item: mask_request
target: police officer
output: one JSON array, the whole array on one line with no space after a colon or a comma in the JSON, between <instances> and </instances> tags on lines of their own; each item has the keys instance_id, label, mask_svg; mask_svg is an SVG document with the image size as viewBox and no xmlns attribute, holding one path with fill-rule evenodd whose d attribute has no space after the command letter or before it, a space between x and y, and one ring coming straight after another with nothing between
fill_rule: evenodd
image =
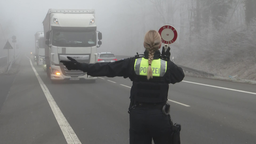
<instances>
[{"instance_id":1,"label":"police officer","mask_svg":"<svg viewBox=\"0 0 256 144\"><path fill-rule=\"evenodd\" d=\"M129 78L133 82L130 94L130 104L129 108L130 120L130 144L151 144L153 139L155 144L170 144L169 140L171 133L171 129L172 123L170 117L168 113L168 106L167 102L168 98L168 91L170 83L174 84L183 80L184 76L183 70L171 61L167 61L160 59L161 37L158 32L154 30L151 30L146 33L144 40L144 46L145 48L144 57L139 58L135 57L117 61L112 63L100 63L92 64L80 63L73 59L68 57L71 61L61 61L69 70L76 69L81 70L92 76L105 76L109 77L122 76L125 78Z\"/></svg>"}]
</instances>

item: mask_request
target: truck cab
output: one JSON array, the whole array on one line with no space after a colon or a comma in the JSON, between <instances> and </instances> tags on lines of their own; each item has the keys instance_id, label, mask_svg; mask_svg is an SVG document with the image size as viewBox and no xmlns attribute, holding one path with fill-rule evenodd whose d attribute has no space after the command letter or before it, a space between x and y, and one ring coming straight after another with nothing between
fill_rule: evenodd
<instances>
[{"instance_id":1,"label":"truck cab","mask_svg":"<svg viewBox=\"0 0 256 144\"><path fill-rule=\"evenodd\" d=\"M96 81L97 77L93 77L84 72L77 70L72 70L70 71L59 61L64 60L68 60L67 57L71 57L82 63L97 63L97 48L103 43L101 42L102 36L101 32L97 32L97 26L95 20L94 10L80 9L50 9L47 14L43 23L44 27L44 31L46 38L45 42L47 46L45 50L45 57L48 77L53 81L60 80L78 80L83 79L92 80Z\"/></svg>"},{"instance_id":2,"label":"truck cab","mask_svg":"<svg viewBox=\"0 0 256 144\"><path fill-rule=\"evenodd\" d=\"M44 61L45 53L45 45L44 32L39 31L35 33L35 47L34 60L37 66L38 65L43 65Z\"/></svg>"}]
</instances>

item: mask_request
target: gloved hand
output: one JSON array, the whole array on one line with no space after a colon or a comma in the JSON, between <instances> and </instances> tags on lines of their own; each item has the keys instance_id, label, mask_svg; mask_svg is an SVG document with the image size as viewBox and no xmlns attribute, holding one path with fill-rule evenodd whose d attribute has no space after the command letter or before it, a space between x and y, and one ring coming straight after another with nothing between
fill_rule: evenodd
<instances>
[{"instance_id":1,"label":"gloved hand","mask_svg":"<svg viewBox=\"0 0 256 144\"><path fill-rule=\"evenodd\" d=\"M78 62L74 59L70 57L66 57L71 61L59 61L61 62L65 65L68 70L81 70L82 66L82 64Z\"/></svg>"},{"instance_id":2,"label":"gloved hand","mask_svg":"<svg viewBox=\"0 0 256 144\"><path fill-rule=\"evenodd\" d=\"M167 48L167 50L166 52L163 46L162 51L162 56L163 60L169 61L170 59L171 54L170 51L170 47Z\"/></svg>"},{"instance_id":3,"label":"gloved hand","mask_svg":"<svg viewBox=\"0 0 256 144\"><path fill-rule=\"evenodd\" d=\"M165 54L168 59L169 61L170 59L171 54L170 51L170 47L168 47L166 52L165 53Z\"/></svg>"}]
</instances>

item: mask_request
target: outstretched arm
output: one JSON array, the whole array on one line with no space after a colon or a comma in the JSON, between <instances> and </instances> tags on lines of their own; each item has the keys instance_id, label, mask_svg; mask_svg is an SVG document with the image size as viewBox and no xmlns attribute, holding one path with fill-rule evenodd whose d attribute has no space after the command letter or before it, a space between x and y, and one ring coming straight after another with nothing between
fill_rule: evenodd
<instances>
[{"instance_id":1,"label":"outstretched arm","mask_svg":"<svg viewBox=\"0 0 256 144\"><path fill-rule=\"evenodd\" d=\"M129 75L130 70L131 66L134 62L134 58L125 59L110 63L97 63L93 64L81 63L78 62L72 58L68 57L68 59L71 61L61 61L69 70L74 69L78 69L88 73L88 75L95 76L105 76L112 77L119 76L128 77Z\"/></svg>"},{"instance_id":2,"label":"outstretched arm","mask_svg":"<svg viewBox=\"0 0 256 144\"><path fill-rule=\"evenodd\" d=\"M87 74L91 75L92 76L105 76L109 77L122 76L127 77L129 74L129 68L131 63L131 59L126 59L124 60L120 60L115 62L109 63L105 63L87 64L82 64L82 69L80 70L87 72Z\"/></svg>"}]
</instances>

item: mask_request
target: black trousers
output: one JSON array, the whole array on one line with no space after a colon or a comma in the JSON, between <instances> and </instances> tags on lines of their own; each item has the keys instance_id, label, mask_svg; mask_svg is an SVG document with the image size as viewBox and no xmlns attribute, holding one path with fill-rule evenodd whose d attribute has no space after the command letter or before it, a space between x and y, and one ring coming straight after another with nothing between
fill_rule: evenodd
<instances>
[{"instance_id":1,"label":"black trousers","mask_svg":"<svg viewBox=\"0 0 256 144\"><path fill-rule=\"evenodd\" d=\"M164 114L160 108L154 108L140 107L136 107L130 110L130 144L152 144L152 139L154 142L154 144L170 144L169 140L171 135L171 128L172 124L171 120L170 115L168 115Z\"/></svg>"}]
</instances>

